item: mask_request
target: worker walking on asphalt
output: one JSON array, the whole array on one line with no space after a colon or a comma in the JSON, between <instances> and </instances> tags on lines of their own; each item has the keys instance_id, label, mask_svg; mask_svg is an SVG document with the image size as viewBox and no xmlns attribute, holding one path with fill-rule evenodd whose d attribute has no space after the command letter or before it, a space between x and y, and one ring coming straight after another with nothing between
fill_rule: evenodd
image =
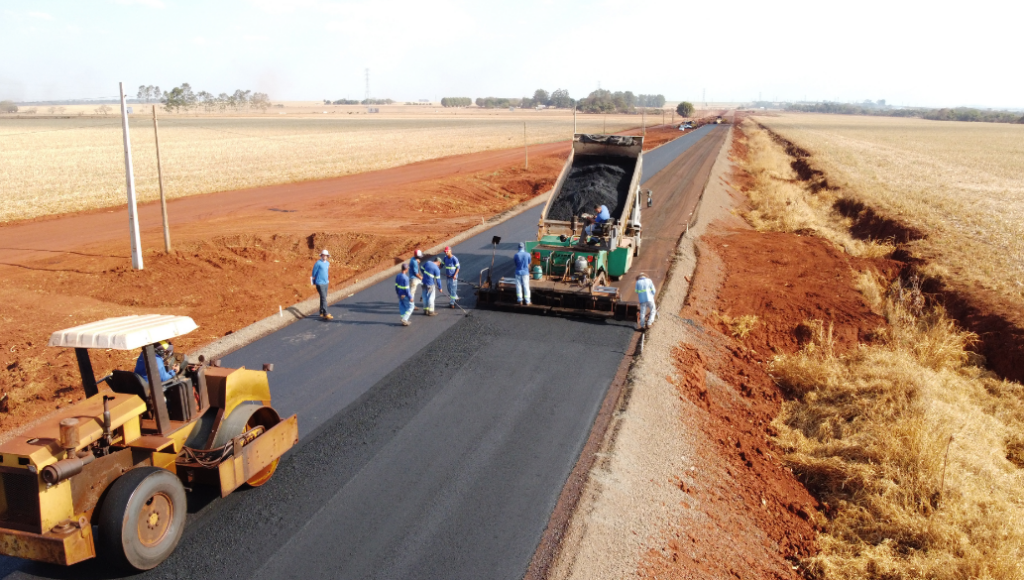
<instances>
[{"instance_id":1,"label":"worker walking on asphalt","mask_svg":"<svg viewBox=\"0 0 1024 580\"><path fill-rule=\"evenodd\" d=\"M645 273L641 273L637 279L635 289L637 294L640 307L636 330L643 330L650 327L655 320L656 315L655 292L655 288L653 282L649 279Z\"/></svg>"},{"instance_id":2,"label":"worker walking on asphalt","mask_svg":"<svg viewBox=\"0 0 1024 580\"><path fill-rule=\"evenodd\" d=\"M450 301L450 308L454 309L456 306L456 302L459 298L457 292L457 280L460 267L458 258L454 256L450 247L444 247L445 256L443 262L445 272L447 288Z\"/></svg>"},{"instance_id":3,"label":"worker walking on asphalt","mask_svg":"<svg viewBox=\"0 0 1024 580\"><path fill-rule=\"evenodd\" d=\"M409 262L410 292L411 300L413 303L415 310L415 300L417 288L423 283L423 276L421 270L421 266L420 259L424 256L421 250L417 249Z\"/></svg>"},{"instance_id":4,"label":"worker walking on asphalt","mask_svg":"<svg viewBox=\"0 0 1024 580\"><path fill-rule=\"evenodd\" d=\"M399 299L399 304L402 326L410 326L409 319L413 311L413 307L409 284L410 284L409 274L408 276L409 264L403 263L401 268L401 272L397 275L395 280L396 292Z\"/></svg>"},{"instance_id":5,"label":"worker walking on asphalt","mask_svg":"<svg viewBox=\"0 0 1024 580\"><path fill-rule=\"evenodd\" d=\"M424 304L424 314L430 316L436 315L435 308L435 299L441 283L441 271L438 264L442 261L440 257L435 257L434 260L424 262L422 266L423 282L423 292L422 296Z\"/></svg>"},{"instance_id":6,"label":"worker walking on asphalt","mask_svg":"<svg viewBox=\"0 0 1024 580\"><path fill-rule=\"evenodd\" d=\"M515 278L518 304L523 304L525 299L525 304L530 306L531 300L529 282L531 259L530 254L525 251L525 244L521 242L518 245L518 252L514 255L513 259L515 267Z\"/></svg>"},{"instance_id":7,"label":"worker walking on asphalt","mask_svg":"<svg viewBox=\"0 0 1024 580\"><path fill-rule=\"evenodd\" d=\"M317 288L320 299L320 317L325 320L332 320L333 316L327 312L327 300L329 280L329 250L323 249L320 255L320 259L314 264L311 277L311 283Z\"/></svg>"}]
</instances>

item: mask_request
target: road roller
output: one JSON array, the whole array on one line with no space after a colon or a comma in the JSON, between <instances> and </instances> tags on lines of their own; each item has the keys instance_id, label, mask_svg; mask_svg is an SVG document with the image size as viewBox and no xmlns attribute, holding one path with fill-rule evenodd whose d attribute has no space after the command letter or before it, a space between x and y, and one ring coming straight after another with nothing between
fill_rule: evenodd
<instances>
[{"instance_id":1,"label":"road roller","mask_svg":"<svg viewBox=\"0 0 1024 580\"><path fill-rule=\"evenodd\" d=\"M0 554L68 566L97 557L128 570L154 569L174 551L184 531L188 495L197 486L213 486L224 497L243 485L259 487L272 477L283 454L298 442L297 416L282 419L272 406L268 377L272 364L260 370L222 368L218 361L179 359L168 350L169 341L198 328L189 316L143 315L111 318L52 333L49 346L74 349L86 398L39 421L0 444ZM97 380L89 355L92 349L142 350L136 370L116 370Z\"/></svg>"}]
</instances>

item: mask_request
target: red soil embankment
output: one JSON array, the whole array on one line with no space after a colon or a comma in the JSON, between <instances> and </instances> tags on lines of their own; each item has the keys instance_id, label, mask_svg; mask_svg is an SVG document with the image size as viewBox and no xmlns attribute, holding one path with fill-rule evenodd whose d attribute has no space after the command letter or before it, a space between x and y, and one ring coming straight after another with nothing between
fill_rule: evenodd
<instances>
[{"instance_id":1,"label":"red soil embankment","mask_svg":"<svg viewBox=\"0 0 1024 580\"><path fill-rule=\"evenodd\" d=\"M782 463L779 450L774 444L771 422L778 413L784 397L768 373L768 362L775 353L796 353L806 336L808 319L834 324L837 352L871 340L874 331L887 323L874 313L854 286L854 273L871 269L887 277L895 274L902 265L890 260L852 259L821 239L788 234L755 232L736 218L718 226L700 241L700 259L682 316L702 330L701 339L675 349L673 381L686 404L684 421L702 431L713 444L704 449L698 474L679 474L679 487L693 507L707 514L701 527L685 529L659 550L651 550L641 563L641 575L667 579L696 578L801 578L797 560L816 553L817 502ZM758 319L745 337L736 336L728 321L752 315Z\"/></svg>"}]
</instances>

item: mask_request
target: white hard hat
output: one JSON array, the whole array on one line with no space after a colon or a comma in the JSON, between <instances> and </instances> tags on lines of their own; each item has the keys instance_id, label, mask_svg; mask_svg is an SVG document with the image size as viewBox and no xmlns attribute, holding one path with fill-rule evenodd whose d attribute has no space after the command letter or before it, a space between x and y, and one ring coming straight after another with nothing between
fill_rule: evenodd
<instances>
[{"instance_id":1,"label":"white hard hat","mask_svg":"<svg viewBox=\"0 0 1024 580\"><path fill-rule=\"evenodd\" d=\"M415 256L418 257L423 257L423 253L421 250L417 249L415 252Z\"/></svg>"},{"instance_id":2,"label":"white hard hat","mask_svg":"<svg viewBox=\"0 0 1024 580\"><path fill-rule=\"evenodd\" d=\"M327 249L323 249L321 253L322 256L328 256L330 255Z\"/></svg>"}]
</instances>

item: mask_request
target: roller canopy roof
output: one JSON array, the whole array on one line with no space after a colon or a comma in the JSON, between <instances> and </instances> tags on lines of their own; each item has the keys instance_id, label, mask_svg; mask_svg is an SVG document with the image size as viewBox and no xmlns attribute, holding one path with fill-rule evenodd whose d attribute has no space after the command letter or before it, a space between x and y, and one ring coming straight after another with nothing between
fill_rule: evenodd
<instances>
[{"instance_id":1,"label":"roller canopy roof","mask_svg":"<svg viewBox=\"0 0 1024 580\"><path fill-rule=\"evenodd\" d=\"M132 350L161 341L171 339L188 333L199 327L190 317L167 315L135 315L107 319L55 332L51 335L49 346L77 348L98 348L122 350Z\"/></svg>"}]
</instances>

